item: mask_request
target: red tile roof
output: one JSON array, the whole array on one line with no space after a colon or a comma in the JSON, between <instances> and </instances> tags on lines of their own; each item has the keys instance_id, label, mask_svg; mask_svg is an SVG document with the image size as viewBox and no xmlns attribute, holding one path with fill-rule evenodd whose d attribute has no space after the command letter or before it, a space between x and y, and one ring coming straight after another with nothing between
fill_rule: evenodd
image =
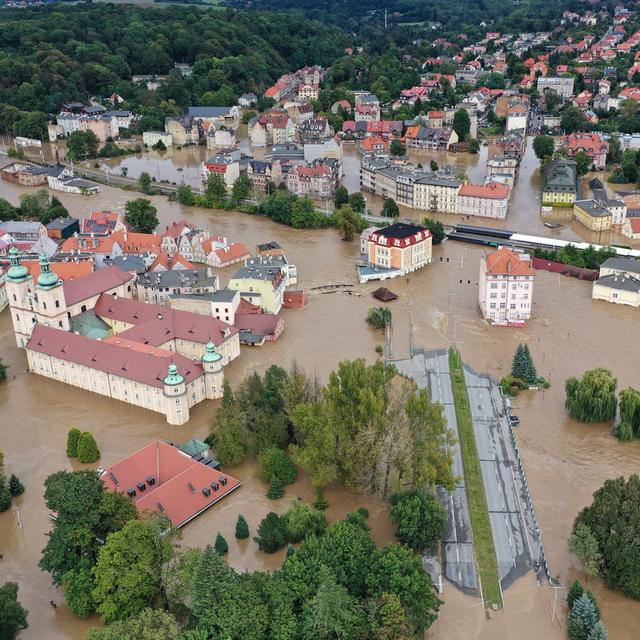
<instances>
[{"instance_id":1,"label":"red tile roof","mask_svg":"<svg viewBox=\"0 0 640 640\"><path fill-rule=\"evenodd\" d=\"M161 251L147 271L153 272L163 267L167 270L172 270L179 264L188 269L195 269L194 265L184 257L181 253L177 252L172 256L170 258L166 251Z\"/></svg>"},{"instance_id":2,"label":"red tile roof","mask_svg":"<svg viewBox=\"0 0 640 640\"><path fill-rule=\"evenodd\" d=\"M190 231L195 229L194 225L190 224L183 220L179 220L181 221L174 222L170 225L166 227L165 233L162 233L162 237L166 237L169 236L175 238L179 237L182 233L185 228Z\"/></svg>"},{"instance_id":3,"label":"red tile roof","mask_svg":"<svg viewBox=\"0 0 640 640\"><path fill-rule=\"evenodd\" d=\"M460 187L459 194L461 196L477 197L497 199L502 199L508 197L509 193L509 187L503 184L495 182L491 182L491 183L484 185L465 184Z\"/></svg>"},{"instance_id":4,"label":"red tile roof","mask_svg":"<svg viewBox=\"0 0 640 640\"><path fill-rule=\"evenodd\" d=\"M152 252L157 253L161 244L161 236L154 234L139 233L118 231L113 233L111 237L121 248L124 253L134 254L146 252Z\"/></svg>"},{"instance_id":5,"label":"red tile roof","mask_svg":"<svg viewBox=\"0 0 640 640\"><path fill-rule=\"evenodd\" d=\"M135 489L136 495L132 498L139 512L152 511L164 513L170 520L173 526L177 528L182 526L240 486L240 481L211 467L196 461L174 447L164 442L156 440L106 469L101 477L107 490L127 494L128 489ZM140 491L137 487L137 483L145 483L145 491ZM202 490L206 487L210 490L210 496L205 496ZM154 478L155 484L149 484L147 478ZM225 486L219 481L223 477L227 480ZM218 483L218 489L214 490L211 483Z\"/></svg>"},{"instance_id":6,"label":"red tile roof","mask_svg":"<svg viewBox=\"0 0 640 640\"><path fill-rule=\"evenodd\" d=\"M144 303L136 300L108 295L101 295L94 308L96 315L106 320L114 320L134 325L133 327L119 334L122 337L137 342L154 346L160 346L173 339L180 339L205 344L211 340L217 347L238 333L238 329L213 317Z\"/></svg>"},{"instance_id":7,"label":"red tile roof","mask_svg":"<svg viewBox=\"0 0 640 640\"><path fill-rule=\"evenodd\" d=\"M79 261L57 262L51 262L51 270L64 282L68 282L74 279L93 273L93 264L92 259L84 259ZM22 260L21 264L27 267L29 274L36 278L40 273L40 265L38 260Z\"/></svg>"},{"instance_id":8,"label":"red tile roof","mask_svg":"<svg viewBox=\"0 0 640 640\"><path fill-rule=\"evenodd\" d=\"M218 237L207 239L203 244L203 250L208 254L213 252L217 257L221 265L233 263L242 259L249 258L251 254L250 251L246 245L242 243L233 243L229 244L224 247L215 247L213 242L223 242L222 238Z\"/></svg>"},{"instance_id":9,"label":"red tile roof","mask_svg":"<svg viewBox=\"0 0 640 640\"><path fill-rule=\"evenodd\" d=\"M491 253L486 256L486 275L536 275L529 260L523 260L522 256L507 248L502 247L496 251Z\"/></svg>"},{"instance_id":10,"label":"red tile roof","mask_svg":"<svg viewBox=\"0 0 640 640\"><path fill-rule=\"evenodd\" d=\"M82 235L80 236L73 236L66 239L62 246L61 251L66 252L80 251L84 252L110 254L113 250L115 242L113 236L98 236Z\"/></svg>"},{"instance_id":11,"label":"red tile roof","mask_svg":"<svg viewBox=\"0 0 640 640\"><path fill-rule=\"evenodd\" d=\"M174 362L187 383L203 375L202 365L178 354L163 350L143 351L124 343L120 344L92 339L70 332L36 323L27 346L28 349L67 361L151 386L163 388L163 381L167 374L169 363Z\"/></svg>"},{"instance_id":12,"label":"red tile roof","mask_svg":"<svg viewBox=\"0 0 640 640\"><path fill-rule=\"evenodd\" d=\"M67 305L72 305L108 291L121 285L132 281L134 277L131 273L121 270L115 266L111 266L72 280L66 283L63 288L65 299ZM52 269L56 272L56 266L54 262Z\"/></svg>"}]
</instances>

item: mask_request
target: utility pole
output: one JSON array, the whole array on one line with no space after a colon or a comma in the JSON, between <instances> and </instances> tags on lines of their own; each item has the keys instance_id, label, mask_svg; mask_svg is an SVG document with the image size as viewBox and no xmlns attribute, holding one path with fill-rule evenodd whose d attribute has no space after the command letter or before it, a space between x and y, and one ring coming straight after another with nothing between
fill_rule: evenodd
<instances>
[{"instance_id":1,"label":"utility pole","mask_svg":"<svg viewBox=\"0 0 640 640\"><path fill-rule=\"evenodd\" d=\"M557 603L558 591L566 588L561 586L562 585L558 585L550 584L551 588L554 589L555 594L554 596L554 600L552 613L551 617L552 623L555 621L556 617L556 607Z\"/></svg>"}]
</instances>

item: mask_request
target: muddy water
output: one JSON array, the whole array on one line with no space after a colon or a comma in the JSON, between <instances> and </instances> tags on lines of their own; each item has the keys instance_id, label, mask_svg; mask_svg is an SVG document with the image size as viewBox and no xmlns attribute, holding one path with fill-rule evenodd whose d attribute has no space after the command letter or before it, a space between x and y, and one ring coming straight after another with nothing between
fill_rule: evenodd
<instances>
[{"instance_id":1,"label":"muddy water","mask_svg":"<svg viewBox=\"0 0 640 640\"><path fill-rule=\"evenodd\" d=\"M565 583L581 575L567 551L566 542L574 517L606 478L637 471L640 461L640 443L620 444L609 434L609 425L577 425L563 415L563 379L597 365L609 366L619 378L619 387L638 386L638 350L632 347L639 312L591 301L589 285L540 271L534 293L534 320L524 329L490 328L479 318L476 299L478 263L482 249L449 242L435 249L435 263L421 272L386 284L400 296L391 306L394 315L393 348L397 356L407 353L411 326L416 346L439 348L456 341L472 367L500 376L507 370L517 343L528 340L539 371L553 383L547 392L519 397L516 403L522 421L518 433L551 569ZM1 577L19 582L21 599L30 611L30 626L22 638L81 638L90 622L77 620L61 604L55 612L48 604L51 599L61 602L62 596L36 567L49 525L42 497L42 482L51 472L71 466L65 455L65 434L72 424L93 431L103 453L101 464L111 464L156 437L178 440L205 436L216 403L203 403L193 411L191 421L181 428L169 427L158 416L27 374L25 356L14 347L8 313L0 315L0 356L11 365L9 382L0 386L0 448L5 452L7 469L20 475L28 490L15 504L20 508L25 529L18 530L15 509L0 515ZM374 345L383 343L383 335L368 328L363 320L377 284L357 285L353 263L359 248L356 243L341 243L335 231L295 231L249 215L184 208L157 196L154 200L162 225L181 217L251 246L266 240L278 240L299 270L301 285L307 289L327 283L351 283L353 294L311 292L305 310L285 310L286 331L278 342L244 352L225 372L232 383L238 383L249 371L263 370L274 362L286 367L294 361L325 378L341 359L360 357L375 360ZM525 578L506 592L506 610L487 619L478 604L446 585L444 615L431 636L450 640L474 638L554 638L556 634L548 624L551 591ZM220 529L231 545L229 560L239 570L277 567L281 557L257 554L251 541L238 546L231 532L237 513L244 513L253 529L268 509L285 510L290 496L308 497L311 491L303 476L275 506L264 498L264 489L251 464L234 470L246 486L184 529L183 545L200 545L213 540ZM640 615L640 605L604 588L598 581L592 581L612 638L635 639ZM60 198L73 215L81 216L96 208L123 208L125 200L138 194L106 188L94 198L61 194ZM368 500L376 542L383 543L393 538L383 505ZM363 503L358 497L338 491L330 494L332 520ZM2 181L0 195L15 203L23 189ZM232 267L222 274L223 283L232 275Z\"/></svg>"}]
</instances>

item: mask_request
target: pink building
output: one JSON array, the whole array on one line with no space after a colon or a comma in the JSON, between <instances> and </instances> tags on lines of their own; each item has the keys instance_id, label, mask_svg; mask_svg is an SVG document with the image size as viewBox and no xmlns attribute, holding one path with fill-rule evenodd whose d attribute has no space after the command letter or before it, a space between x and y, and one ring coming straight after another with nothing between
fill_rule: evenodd
<instances>
[{"instance_id":1,"label":"pink building","mask_svg":"<svg viewBox=\"0 0 640 640\"><path fill-rule=\"evenodd\" d=\"M502 325L517 324L524 324L531 316L532 300L535 272L531 265L531 259L529 255L515 252L505 247L501 248L481 258L479 278L479 305L483 315L490 323Z\"/></svg>"}]
</instances>

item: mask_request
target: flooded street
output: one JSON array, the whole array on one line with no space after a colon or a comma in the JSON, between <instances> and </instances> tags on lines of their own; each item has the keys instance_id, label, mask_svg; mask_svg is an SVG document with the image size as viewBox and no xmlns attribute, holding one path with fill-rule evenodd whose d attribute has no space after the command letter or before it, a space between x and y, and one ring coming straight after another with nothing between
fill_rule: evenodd
<instances>
[{"instance_id":1,"label":"flooded street","mask_svg":"<svg viewBox=\"0 0 640 640\"><path fill-rule=\"evenodd\" d=\"M635 472L640 468L640 443L621 444L609 434L610 425L581 425L569 420L564 414L564 379L598 365L613 369L619 388L639 385L638 349L633 347L639 311L590 300L590 284L539 271L534 292L533 321L524 329L490 327L481 319L477 306L478 265L483 248L447 241L434 250L434 264L409 277L384 283L400 297L389 306L393 312L393 354L407 355L411 326L415 345L426 349L441 348L455 341L470 366L498 377L508 372L517 343L528 341L538 372L552 382L549 391L525 393L514 402L522 422L517 434L551 571L566 585L581 574L566 548L574 517L605 479ZM50 526L42 496L44 478L58 470L73 467L65 455L66 433L71 426L92 431L102 452L101 465L108 466L157 437L179 441L206 436L217 402L205 402L194 408L190 422L180 428L167 425L158 415L25 373L26 358L15 346L7 311L0 315L0 357L10 365L9 380L0 386L0 443L8 473L16 473L27 487L24 495L13 502L20 508L24 529L18 529L15 508L0 515L0 576L20 584L20 599L29 612L29 627L20 638L80 639L95 620L78 620L61 604L62 596L36 566ZM287 368L293 361L324 379L340 360L364 357L372 363L384 336L364 323L367 308L377 303L369 295L380 283L357 284L354 265L359 243L343 243L335 230L298 231L246 214L183 207L162 197L153 197L162 226L181 218L254 248L257 243L276 239L298 269L300 285L306 289L330 283L350 283L355 294L310 292L305 310L284 310L286 329L279 341L257 348L242 347L241 356L224 371L234 386L253 370L262 371L274 362ZM443 615L426 636L440 640L563 638L562 629L550 625L551 589L537 586L529 574L505 592L505 610L487 618L478 602L445 584ZM263 484L256 478L254 462L230 470L245 486L184 528L182 545L212 544L219 529L230 544L229 562L238 569L269 569L280 565L281 555L257 554L253 541L236 542L232 532L238 512L247 518L252 532L269 509L284 511L293 495L308 499L312 493L303 475L275 504L265 499ZM596 594L612 640L636 639L640 620L640 604L605 588L598 579L589 584ZM508 220L500 224L521 231L542 233L536 171L528 174L531 150L526 152ZM374 538L381 545L394 539L384 504L336 490L328 492L330 521L363 504L370 510ZM125 201L141 194L105 187L93 198L57 193L72 216L81 217L96 209L122 209ZM0 183L0 196L15 204L26 190L5 181ZM560 228L560 237L577 238L572 226ZM224 285L234 271L233 266L220 274ZM480 173L484 172L482 157L476 156ZM55 611L49 605L50 599L60 603Z\"/></svg>"}]
</instances>

